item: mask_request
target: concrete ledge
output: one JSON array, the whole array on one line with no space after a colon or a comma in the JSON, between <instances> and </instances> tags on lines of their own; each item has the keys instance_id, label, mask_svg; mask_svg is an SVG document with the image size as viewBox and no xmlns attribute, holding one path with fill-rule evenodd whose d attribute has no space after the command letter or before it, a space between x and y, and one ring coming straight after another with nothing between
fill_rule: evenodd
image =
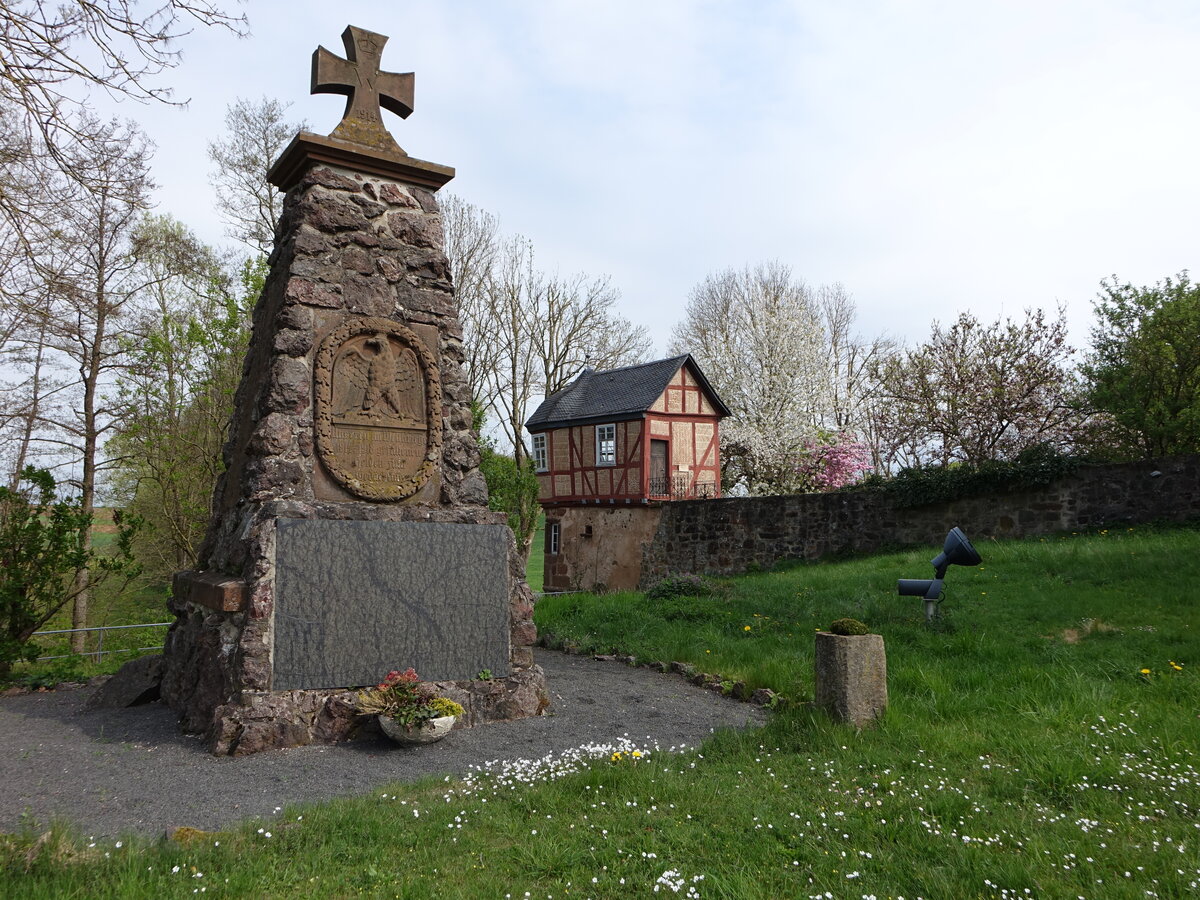
<instances>
[{"instance_id":1,"label":"concrete ledge","mask_svg":"<svg viewBox=\"0 0 1200 900\"><path fill-rule=\"evenodd\" d=\"M455 176L454 168L408 156L402 152L397 153L339 140L335 137L299 132L268 171L267 180L284 192L291 189L311 166L324 163L343 167L366 174L390 178L436 191Z\"/></svg>"},{"instance_id":2,"label":"concrete ledge","mask_svg":"<svg viewBox=\"0 0 1200 900\"><path fill-rule=\"evenodd\" d=\"M860 728L868 726L881 716L887 706L887 676L884 643L881 635L839 635L819 631L815 636L815 699L817 706L825 709L834 720Z\"/></svg>"},{"instance_id":3,"label":"concrete ledge","mask_svg":"<svg viewBox=\"0 0 1200 900\"><path fill-rule=\"evenodd\" d=\"M219 612L237 612L245 609L246 599L246 586L244 581L228 574L217 572L207 572L183 571L175 574L173 578L173 598L178 603L191 602Z\"/></svg>"}]
</instances>

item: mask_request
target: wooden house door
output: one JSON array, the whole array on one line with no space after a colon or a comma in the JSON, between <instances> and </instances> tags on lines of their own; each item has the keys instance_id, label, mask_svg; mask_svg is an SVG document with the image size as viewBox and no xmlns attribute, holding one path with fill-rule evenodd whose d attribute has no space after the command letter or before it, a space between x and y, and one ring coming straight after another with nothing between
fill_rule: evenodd
<instances>
[{"instance_id":1,"label":"wooden house door","mask_svg":"<svg viewBox=\"0 0 1200 900\"><path fill-rule=\"evenodd\" d=\"M650 442L650 460L649 473L650 479L649 492L650 496L665 496L670 494L670 488L668 477L668 442L664 440L652 440Z\"/></svg>"}]
</instances>

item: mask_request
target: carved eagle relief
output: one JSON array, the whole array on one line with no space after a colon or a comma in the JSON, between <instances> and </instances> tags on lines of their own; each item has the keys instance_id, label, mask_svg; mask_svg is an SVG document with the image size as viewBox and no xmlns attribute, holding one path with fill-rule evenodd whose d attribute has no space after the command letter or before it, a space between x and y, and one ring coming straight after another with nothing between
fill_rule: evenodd
<instances>
[{"instance_id":1,"label":"carved eagle relief","mask_svg":"<svg viewBox=\"0 0 1200 900\"><path fill-rule=\"evenodd\" d=\"M422 426L425 422L425 390L416 358L411 350L386 333L379 332L372 335L364 335L343 345L334 362L332 411L335 419L347 423Z\"/></svg>"},{"instance_id":2,"label":"carved eagle relief","mask_svg":"<svg viewBox=\"0 0 1200 900\"><path fill-rule=\"evenodd\" d=\"M317 455L329 477L353 496L376 502L394 502L413 496L439 471L442 449L441 385L437 361L424 340L402 323L381 317L349 317L322 338L313 363L315 399L314 426Z\"/></svg>"}]
</instances>

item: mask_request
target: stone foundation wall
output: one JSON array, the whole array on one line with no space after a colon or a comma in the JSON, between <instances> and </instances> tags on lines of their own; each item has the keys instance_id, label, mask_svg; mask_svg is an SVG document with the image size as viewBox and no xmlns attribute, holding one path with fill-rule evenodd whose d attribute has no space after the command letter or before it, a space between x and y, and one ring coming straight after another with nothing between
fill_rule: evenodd
<instances>
[{"instance_id":1,"label":"stone foundation wall","mask_svg":"<svg viewBox=\"0 0 1200 900\"><path fill-rule=\"evenodd\" d=\"M639 586L645 588L670 573L736 574L790 559L812 559L844 553L865 553L892 547L919 545L939 548L950 526L960 526L973 540L1033 535L1110 525L1131 525L1156 521L1180 522L1200 519L1200 456L1193 455L1153 461L1086 467L1050 487L1033 491L982 496L902 510L887 495L871 493L837 493L663 503L652 538L642 546ZM624 543L625 539L597 532L592 541Z\"/></svg>"},{"instance_id":2,"label":"stone foundation wall","mask_svg":"<svg viewBox=\"0 0 1200 900\"><path fill-rule=\"evenodd\" d=\"M592 590L635 590L639 585L643 547L654 538L663 504L651 504L643 506L555 506L545 508L547 527L552 523L559 523L561 539L559 553L550 553L547 546L544 558L544 591Z\"/></svg>"}]
</instances>

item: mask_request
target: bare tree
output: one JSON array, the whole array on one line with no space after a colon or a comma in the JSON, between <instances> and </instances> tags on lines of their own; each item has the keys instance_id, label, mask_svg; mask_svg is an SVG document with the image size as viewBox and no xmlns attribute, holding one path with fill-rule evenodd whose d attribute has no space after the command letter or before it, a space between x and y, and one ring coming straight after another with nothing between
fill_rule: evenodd
<instances>
[{"instance_id":1,"label":"bare tree","mask_svg":"<svg viewBox=\"0 0 1200 900\"><path fill-rule=\"evenodd\" d=\"M966 463L974 466L988 460L1007 460L1036 445L1048 444L1058 449L1068 449L1080 420L1078 390L1070 360L1074 352L1068 344L1065 311L1060 308L1058 318L1048 321L1042 310L1027 310L1021 323L1006 318L986 325L965 312L947 329L935 321L929 341L902 355L880 361L874 368L879 387L881 434L890 463L897 465Z\"/></svg>"},{"instance_id":2,"label":"bare tree","mask_svg":"<svg viewBox=\"0 0 1200 900\"><path fill-rule=\"evenodd\" d=\"M161 0L148 4L132 0L13 0L0 4L0 106L7 120L0 143L0 215L20 234L27 220L43 213L42 193L11 189L24 180L21 169L49 156L67 177L86 180L91 173L69 167L71 144L89 137L79 115L87 113L86 94L91 88L143 102L174 103L171 88L155 84L155 76L177 65L182 57L175 44L195 25L220 27L243 34L245 18L224 13L212 0Z\"/></svg>"},{"instance_id":3,"label":"bare tree","mask_svg":"<svg viewBox=\"0 0 1200 900\"><path fill-rule=\"evenodd\" d=\"M479 333L478 328L487 321L484 311L488 302L487 286L501 253L502 242L497 217L452 194L438 194L445 238L445 251L450 264L459 316L463 329L466 369L473 399L480 401L484 396L483 377L498 364L499 345Z\"/></svg>"},{"instance_id":4,"label":"bare tree","mask_svg":"<svg viewBox=\"0 0 1200 900\"><path fill-rule=\"evenodd\" d=\"M538 397L558 390L586 364L605 368L641 361L649 351L650 340L644 331L612 312L618 295L606 277L550 275L536 268L533 244L522 236L503 238L495 217L451 195L442 204L447 254L451 265L467 357L467 374L473 398L481 411L496 423L511 454L518 481L529 465L523 426ZM527 554L536 521L536 502L515 502L509 512L518 540ZM488 440L485 455L497 456Z\"/></svg>"},{"instance_id":5,"label":"bare tree","mask_svg":"<svg viewBox=\"0 0 1200 900\"><path fill-rule=\"evenodd\" d=\"M242 34L246 18L227 14L209 0L160 0L150 5L133 0L11 0L0 5L0 102L23 111L51 146L59 130L75 136L78 132L75 118L82 88L93 87L141 101L173 102L171 88L153 85L153 77L178 64L181 56L174 43L189 32L192 24L223 27Z\"/></svg>"},{"instance_id":6,"label":"bare tree","mask_svg":"<svg viewBox=\"0 0 1200 900\"><path fill-rule=\"evenodd\" d=\"M868 339L855 332L854 325L857 315L854 301L841 284L818 288L817 301L824 332L829 385L829 408L826 424L831 431L854 434L859 437L871 454L871 466L879 472L886 467L877 430L880 418L877 412L878 388L874 373L881 364L899 352L900 344L886 335Z\"/></svg>"},{"instance_id":7,"label":"bare tree","mask_svg":"<svg viewBox=\"0 0 1200 900\"><path fill-rule=\"evenodd\" d=\"M600 370L619 367L645 361L652 348L648 332L611 311L619 295L607 276L594 277L579 274L566 277L546 277L542 284L540 309L537 314L542 326L536 333L542 378L538 386L545 396L562 389L585 365Z\"/></svg>"},{"instance_id":8,"label":"bare tree","mask_svg":"<svg viewBox=\"0 0 1200 900\"><path fill-rule=\"evenodd\" d=\"M522 430L534 399L559 390L587 364L595 368L609 368L643 361L652 346L647 332L612 311L619 296L607 277L551 275L536 268L533 244L522 236L503 238L495 217L451 194L442 201L443 224L467 353L467 374L474 398L500 427L519 464L528 457Z\"/></svg>"},{"instance_id":9,"label":"bare tree","mask_svg":"<svg viewBox=\"0 0 1200 900\"><path fill-rule=\"evenodd\" d=\"M12 380L3 384L3 400L0 406L0 444L3 448L9 469L8 487L15 492L19 489L22 471L36 459L41 464L48 463L54 454L39 453L38 440L54 436L56 431L54 424L62 410L62 402L68 383L63 377L61 362L48 345L48 320L43 310L31 309L20 331L6 343L3 358Z\"/></svg>"},{"instance_id":10,"label":"bare tree","mask_svg":"<svg viewBox=\"0 0 1200 900\"><path fill-rule=\"evenodd\" d=\"M518 237L509 240L502 247L497 261L488 275L484 291L485 299L469 329L477 342L489 344L483 355L495 361L489 368L475 373L472 379L480 385L481 394L476 398L484 410L495 417L518 465L522 465L527 456L522 433L530 402L537 392L536 317L542 289L542 276L533 266L533 248L526 239Z\"/></svg>"},{"instance_id":11,"label":"bare tree","mask_svg":"<svg viewBox=\"0 0 1200 900\"><path fill-rule=\"evenodd\" d=\"M523 429L535 399L560 389L587 364L595 368L612 368L644 360L651 343L645 331L611 312L618 296L606 277L548 275L535 268L533 249L527 240L518 237L505 245L485 289L486 301L473 328L477 340L490 344L482 356L494 358L498 363L478 374L483 392L480 400L486 410L495 415L519 465L528 458Z\"/></svg>"},{"instance_id":12,"label":"bare tree","mask_svg":"<svg viewBox=\"0 0 1200 900\"><path fill-rule=\"evenodd\" d=\"M62 173L53 186L60 205L52 252L39 260L39 268L48 285L50 300L46 322L47 342L77 373L71 388L71 411L55 424L61 436L42 436L39 441L69 449L77 465L79 501L84 513L93 513L102 460L100 450L105 434L113 427L114 417L104 391L132 344L132 304L149 282L137 266L137 227L144 215L152 185L148 175L149 143L135 126L82 117L75 128L81 139L63 151L66 172L89 172L86 184ZM90 594L87 583L74 585L73 628L86 627ZM83 634L75 634L71 643L76 653L83 650ZM78 575L87 582L88 572Z\"/></svg>"},{"instance_id":13,"label":"bare tree","mask_svg":"<svg viewBox=\"0 0 1200 900\"><path fill-rule=\"evenodd\" d=\"M17 491L24 466L38 457L33 439L45 429L44 418L52 394L62 387L51 374L55 361L47 347L46 314L49 288L36 262L56 236L53 220L59 201L53 188L59 173L52 158L32 151L36 142L22 131L15 109L0 107L0 209L21 209L22 216L0 220L0 377L0 444L9 468L7 479L10 489Z\"/></svg>"},{"instance_id":14,"label":"bare tree","mask_svg":"<svg viewBox=\"0 0 1200 900\"><path fill-rule=\"evenodd\" d=\"M291 104L264 97L258 101L239 99L227 108L225 117L226 137L208 143L208 158L217 168L209 175L216 194L216 205L229 227L229 235L260 253L269 254L274 244L275 232L284 197L266 179L267 172L294 135L306 127L304 122L289 122L285 116Z\"/></svg>"}]
</instances>

